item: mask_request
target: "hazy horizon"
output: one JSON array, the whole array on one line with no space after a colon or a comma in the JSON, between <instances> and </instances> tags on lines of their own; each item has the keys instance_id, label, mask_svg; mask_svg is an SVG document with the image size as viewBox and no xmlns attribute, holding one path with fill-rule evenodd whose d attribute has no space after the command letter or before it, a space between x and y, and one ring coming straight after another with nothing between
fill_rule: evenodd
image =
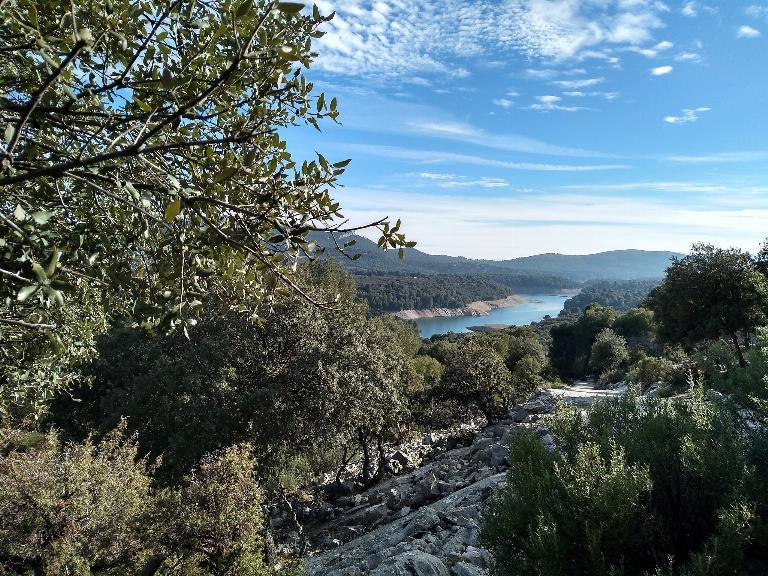
<instances>
[{"instance_id":1,"label":"hazy horizon","mask_svg":"<svg viewBox=\"0 0 768 576\"><path fill-rule=\"evenodd\" d=\"M768 220L768 182L763 169L768 150L762 134L768 133L768 119L760 113L766 104L764 62L768 29L768 3L748 2L735 5L696 1L616 0L509 0L496 4L481 0L448 0L444 3L356 0L340 3L320 1L321 11L338 13L316 45L319 57L308 76L329 96L338 96L341 126L322 125L322 135L306 127L291 132L292 147L300 156L311 157L316 149L330 159L353 158L334 195L355 225L386 215L403 220L403 228L424 252L500 259L549 252L581 254L620 249L687 251L695 241L755 250L766 233L760 222Z\"/></svg>"}]
</instances>

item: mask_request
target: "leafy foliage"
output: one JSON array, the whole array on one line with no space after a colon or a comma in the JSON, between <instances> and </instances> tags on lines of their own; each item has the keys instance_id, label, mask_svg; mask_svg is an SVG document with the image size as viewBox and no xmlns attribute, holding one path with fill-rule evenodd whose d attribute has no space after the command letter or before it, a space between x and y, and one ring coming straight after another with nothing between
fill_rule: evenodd
<instances>
[{"instance_id":1,"label":"leafy foliage","mask_svg":"<svg viewBox=\"0 0 768 576\"><path fill-rule=\"evenodd\" d=\"M405 359L414 352L413 328L393 319L367 320L364 306L354 301L354 282L337 266L325 265L305 270L305 284L318 294L338 294L343 305L340 310L325 311L299 298L285 299L258 325L233 312L216 308L189 332L189 341L183 334L153 334L134 329L115 332L102 341L100 358L90 368L94 380L69 394L61 394L53 408L56 423L78 438L93 430L108 431L123 417L128 417L130 429L137 432L141 454L164 457L158 473L165 481L176 482L206 453L246 440L253 445L263 474L275 477L280 459L326 449L337 444L353 444L396 432L403 412L401 385Z\"/></svg>"},{"instance_id":2,"label":"leafy foliage","mask_svg":"<svg viewBox=\"0 0 768 576\"><path fill-rule=\"evenodd\" d=\"M71 366L93 351L93 335L104 328L104 310L161 328L186 328L193 324L209 294L240 312L255 313L282 291L291 290L328 307L333 304L303 292L292 277L296 260L316 254L307 236L312 230L331 235L340 231L341 208L329 192L349 161L331 162L321 155L311 161L294 160L279 132L291 126L338 119L337 100L315 92L302 73L313 61L312 40L322 35L319 27L331 17L293 2L222 0L206 2L175 0L161 5L135 0L99 0L85 4L39 0L0 3L0 125L5 138L0 147L0 338L4 343L0 377L1 407L50 396L50 391L71 382ZM380 247L410 247L399 228L383 219L371 224L381 231ZM58 372L51 378L40 377L48 368Z\"/></svg>"},{"instance_id":3,"label":"leafy foliage","mask_svg":"<svg viewBox=\"0 0 768 576\"><path fill-rule=\"evenodd\" d=\"M691 404L640 399L631 394L622 399L598 403L585 418L577 409L562 410L555 419L554 429L561 452L548 453L534 434L523 433L513 437L509 478L494 499L482 536L496 557L498 574L571 575L639 575L651 574L692 575L759 574L765 572L768 548L764 539L766 519L765 468L757 469L750 464L764 453L764 432L739 433L727 409L703 402L700 393Z\"/></svg>"},{"instance_id":4,"label":"leafy foliage","mask_svg":"<svg viewBox=\"0 0 768 576\"><path fill-rule=\"evenodd\" d=\"M592 370L597 374L604 374L621 368L626 362L628 358L628 353L625 339L619 335L610 328L604 328L596 337L592 345L591 350L589 363Z\"/></svg>"},{"instance_id":5,"label":"leafy foliage","mask_svg":"<svg viewBox=\"0 0 768 576\"><path fill-rule=\"evenodd\" d=\"M446 363L441 389L442 398L453 403L458 407L466 408L472 406L481 412L490 423L503 416L516 397L511 374L502 357L485 343L481 337L465 338L459 345L455 353Z\"/></svg>"},{"instance_id":6,"label":"leafy foliage","mask_svg":"<svg viewBox=\"0 0 768 576\"><path fill-rule=\"evenodd\" d=\"M744 342L739 340L759 326L765 323L768 304L768 281L755 267L753 259L748 253L735 249L727 250L704 244L696 244L689 255L682 259L673 261L662 284L650 294L647 305L654 312L660 335L668 341L688 345L705 340L715 340L722 336L730 338L742 366L745 362L742 349Z\"/></svg>"},{"instance_id":7,"label":"leafy foliage","mask_svg":"<svg viewBox=\"0 0 768 576\"><path fill-rule=\"evenodd\" d=\"M430 276L384 275L356 275L359 296L375 311L397 311L409 309L456 308L465 306L474 301L500 299L516 293L524 293L542 290L558 290L572 286L573 282L561 277L555 277L530 273L488 275L480 274L442 274Z\"/></svg>"},{"instance_id":8,"label":"leafy foliage","mask_svg":"<svg viewBox=\"0 0 768 576\"><path fill-rule=\"evenodd\" d=\"M637 307L644 301L650 291L660 283L656 280L631 280L619 282L602 281L591 283L583 288L579 293L565 301L562 314L568 314L581 313L588 305L593 304L610 307L621 312Z\"/></svg>"}]
</instances>

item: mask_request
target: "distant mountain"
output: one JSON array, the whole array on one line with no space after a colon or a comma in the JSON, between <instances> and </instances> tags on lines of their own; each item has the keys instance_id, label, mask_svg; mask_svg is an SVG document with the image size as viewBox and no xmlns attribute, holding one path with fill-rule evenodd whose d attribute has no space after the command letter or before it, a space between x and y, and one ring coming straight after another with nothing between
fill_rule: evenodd
<instances>
[{"instance_id":1,"label":"distant mountain","mask_svg":"<svg viewBox=\"0 0 768 576\"><path fill-rule=\"evenodd\" d=\"M314 240L326 248L326 254L340 261L353 274L488 274L513 273L523 272L565 277L578 282L593 280L625 280L661 278L672 257L682 257L683 254L665 251L621 250L585 255L544 254L499 261L427 254L417 249L406 249L404 261L399 260L396 251L383 252L374 242L359 236L346 236L344 241L355 240L356 245L348 249L349 255L360 254L360 258L353 261L339 254L327 238L319 236Z\"/></svg>"}]
</instances>

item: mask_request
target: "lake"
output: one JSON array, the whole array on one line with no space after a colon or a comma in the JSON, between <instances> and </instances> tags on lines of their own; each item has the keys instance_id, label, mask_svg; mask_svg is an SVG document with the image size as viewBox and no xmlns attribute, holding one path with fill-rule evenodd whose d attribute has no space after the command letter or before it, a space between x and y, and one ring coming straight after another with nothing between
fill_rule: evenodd
<instances>
[{"instance_id":1,"label":"lake","mask_svg":"<svg viewBox=\"0 0 768 576\"><path fill-rule=\"evenodd\" d=\"M517 306L493 309L487 316L464 316L429 318L422 318L415 320L422 338L428 338L436 334L442 334L450 332L465 333L470 331L467 327L492 324L526 325L543 319L545 315L557 316L563 308L565 301L573 294L519 294L531 301Z\"/></svg>"}]
</instances>

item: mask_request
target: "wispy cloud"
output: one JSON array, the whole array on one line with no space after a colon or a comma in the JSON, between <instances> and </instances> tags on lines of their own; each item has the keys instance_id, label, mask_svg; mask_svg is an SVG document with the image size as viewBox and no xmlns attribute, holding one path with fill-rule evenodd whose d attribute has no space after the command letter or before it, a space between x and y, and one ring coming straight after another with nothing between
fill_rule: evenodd
<instances>
[{"instance_id":1,"label":"wispy cloud","mask_svg":"<svg viewBox=\"0 0 768 576\"><path fill-rule=\"evenodd\" d=\"M386 189L388 207L402 219L414 240L419 241L419 248L428 252L483 258L506 258L545 252L581 254L613 249L632 248L686 251L694 241L707 241L722 245L737 245L753 250L765 233L763 224L768 218L768 208L763 205L697 208L673 195L655 199L587 193L543 193L523 194L498 191L494 197L484 196L481 202L476 195L449 193L418 194ZM381 189L342 188L337 192L346 214L353 223L370 221L381 214ZM498 238L506 238L507 242L498 242Z\"/></svg>"},{"instance_id":2,"label":"wispy cloud","mask_svg":"<svg viewBox=\"0 0 768 576\"><path fill-rule=\"evenodd\" d=\"M505 98L498 98L498 99L491 100L494 105L499 106L503 108L509 108L515 104L512 100Z\"/></svg>"},{"instance_id":3,"label":"wispy cloud","mask_svg":"<svg viewBox=\"0 0 768 576\"><path fill-rule=\"evenodd\" d=\"M696 122L699 118L699 114L710 111L712 109L705 106L693 109L683 109L681 115L677 116L670 115L665 117L664 121L669 124L682 124Z\"/></svg>"},{"instance_id":4,"label":"wispy cloud","mask_svg":"<svg viewBox=\"0 0 768 576\"><path fill-rule=\"evenodd\" d=\"M603 98L607 100L614 100L619 96L619 92L612 92L594 91L590 92L576 91L567 91L562 93L564 96L573 97L599 97Z\"/></svg>"},{"instance_id":5,"label":"wispy cloud","mask_svg":"<svg viewBox=\"0 0 768 576\"><path fill-rule=\"evenodd\" d=\"M595 57L606 48L642 45L651 40L655 31L664 25L661 16L666 8L659 0L583 1L571 0L510 0L500 3L489 0L445 0L439 3L429 0L404 1L400 0L320 0L316 3L324 14L336 10L337 16L326 25L326 35L316 41L319 57L315 66L330 72L360 76L394 77L426 73L434 73L449 76L455 73L455 58L474 58L491 52L521 54L529 58L557 62Z\"/></svg>"},{"instance_id":6,"label":"wispy cloud","mask_svg":"<svg viewBox=\"0 0 768 576\"><path fill-rule=\"evenodd\" d=\"M752 39L757 38L761 36L761 32L757 29L747 25L741 25L737 30L736 34L738 38Z\"/></svg>"},{"instance_id":7,"label":"wispy cloud","mask_svg":"<svg viewBox=\"0 0 768 576\"><path fill-rule=\"evenodd\" d=\"M466 123L452 120L436 119L406 121L406 128L413 132L434 137L458 141L484 147L507 151L556 156L585 157L598 157L609 158L613 155L587 150L564 147L544 142L523 136L511 134L494 134Z\"/></svg>"},{"instance_id":8,"label":"wispy cloud","mask_svg":"<svg viewBox=\"0 0 768 576\"><path fill-rule=\"evenodd\" d=\"M697 155L670 155L663 158L667 161L684 164L705 164L728 163L763 162L768 160L768 151L743 151L739 152L725 152Z\"/></svg>"},{"instance_id":9,"label":"wispy cloud","mask_svg":"<svg viewBox=\"0 0 768 576\"><path fill-rule=\"evenodd\" d=\"M656 76L660 76L669 74L673 71L673 67L670 65L665 65L657 67L651 69L651 75Z\"/></svg>"},{"instance_id":10,"label":"wispy cloud","mask_svg":"<svg viewBox=\"0 0 768 576\"><path fill-rule=\"evenodd\" d=\"M694 63L702 61L702 57L699 53L693 52L682 52L675 55L675 60L679 62L689 62Z\"/></svg>"},{"instance_id":11,"label":"wispy cloud","mask_svg":"<svg viewBox=\"0 0 768 576\"><path fill-rule=\"evenodd\" d=\"M756 18L761 18L768 19L768 6L762 5L753 4L746 7L744 12L749 16Z\"/></svg>"},{"instance_id":12,"label":"wispy cloud","mask_svg":"<svg viewBox=\"0 0 768 576\"><path fill-rule=\"evenodd\" d=\"M390 146L363 144L348 144L346 148L361 154L404 160L419 164L446 164L453 165L460 164L495 167L510 170L515 170L543 172L596 172L627 169L631 166L624 164L565 164L549 163L515 162L494 159L483 156L479 156L439 151L414 149Z\"/></svg>"},{"instance_id":13,"label":"wispy cloud","mask_svg":"<svg viewBox=\"0 0 768 576\"><path fill-rule=\"evenodd\" d=\"M601 83L606 80L603 78L587 78L589 79L568 80L564 80L552 81L551 84L556 85L562 88L569 89L578 89L593 86Z\"/></svg>"},{"instance_id":14,"label":"wispy cloud","mask_svg":"<svg viewBox=\"0 0 768 576\"><path fill-rule=\"evenodd\" d=\"M538 102L530 105L529 108L534 110L543 111L555 111L576 112L588 109L584 107L574 106L565 106L559 103L562 99L561 97L553 95L536 96Z\"/></svg>"},{"instance_id":15,"label":"wispy cloud","mask_svg":"<svg viewBox=\"0 0 768 576\"><path fill-rule=\"evenodd\" d=\"M596 192L617 192L640 191L649 191L679 193L704 193L709 194L734 192L733 188L717 184L705 183L693 181L640 181L638 182L624 182L608 184L580 184L566 185L562 186L563 189L572 190L586 190Z\"/></svg>"},{"instance_id":16,"label":"wispy cloud","mask_svg":"<svg viewBox=\"0 0 768 576\"><path fill-rule=\"evenodd\" d=\"M442 188L505 188L509 186L508 182L501 178L488 177L470 178L466 176L450 173L420 172L416 174L420 179L428 181L432 186L436 186Z\"/></svg>"},{"instance_id":17,"label":"wispy cloud","mask_svg":"<svg viewBox=\"0 0 768 576\"><path fill-rule=\"evenodd\" d=\"M693 18L698 16L702 12L710 14L714 14L718 11L717 7L707 4L697 0L690 0L683 3L681 10L681 13L685 16Z\"/></svg>"}]
</instances>

